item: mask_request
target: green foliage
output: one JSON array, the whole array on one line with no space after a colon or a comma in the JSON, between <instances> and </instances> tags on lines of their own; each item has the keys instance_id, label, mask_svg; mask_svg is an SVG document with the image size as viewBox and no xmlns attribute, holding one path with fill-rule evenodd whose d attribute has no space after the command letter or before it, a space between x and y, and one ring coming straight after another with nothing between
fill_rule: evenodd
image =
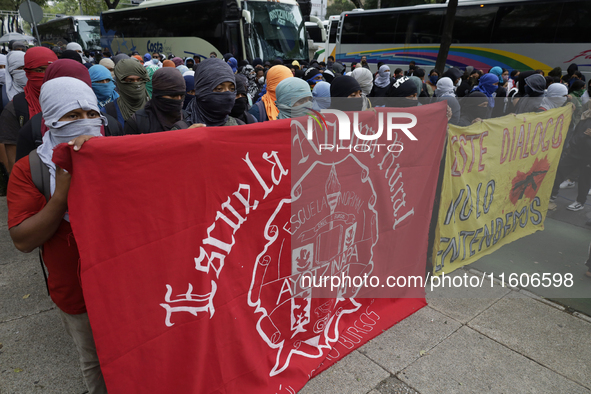
<instances>
[{"instance_id":1,"label":"green foliage","mask_svg":"<svg viewBox=\"0 0 591 394\"><path fill-rule=\"evenodd\" d=\"M352 10L352 9L356 8L354 3L352 1L348 0L333 0L335 1L331 4L327 6L327 14L326 12L327 17L333 15L339 15L343 12Z\"/></svg>"},{"instance_id":2,"label":"green foliage","mask_svg":"<svg viewBox=\"0 0 591 394\"><path fill-rule=\"evenodd\" d=\"M44 8L45 13L68 15L80 15L80 2L77 0L58 0L52 2L53 4ZM82 8L84 15L98 16L103 11L107 10L108 8L103 0L81 0ZM53 18L44 18L44 22Z\"/></svg>"},{"instance_id":3,"label":"green foliage","mask_svg":"<svg viewBox=\"0 0 591 394\"><path fill-rule=\"evenodd\" d=\"M18 11L20 4L24 1L22 0L0 0L0 10L3 10ZM36 3L43 8L47 2L47 0L35 0L34 2Z\"/></svg>"}]
</instances>

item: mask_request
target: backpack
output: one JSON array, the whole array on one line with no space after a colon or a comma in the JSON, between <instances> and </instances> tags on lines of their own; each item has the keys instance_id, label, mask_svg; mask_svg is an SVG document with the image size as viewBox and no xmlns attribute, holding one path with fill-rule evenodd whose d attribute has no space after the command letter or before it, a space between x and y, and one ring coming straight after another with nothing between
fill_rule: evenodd
<instances>
[{"instance_id":1,"label":"backpack","mask_svg":"<svg viewBox=\"0 0 591 394\"><path fill-rule=\"evenodd\" d=\"M37 188L45 197L48 202L51 196L50 189L50 173L48 168L41 160L36 150L34 150L29 153L29 160L32 179L34 184ZM45 267L42 255L43 246L39 246L39 257L42 270L48 294L50 295L49 291L47 274L45 270Z\"/></svg>"},{"instance_id":2,"label":"backpack","mask_svg":"<svg viewBox=\"0 0 591 394\"><path fill-rule=\"evenodd\" d=\"M24 124L28 122L29 118L29 109L27 100L24 93L19 93L13 97L13 103L17 120L18 118L20 128L24 127Z\"/></svg>"},{"instance_id":3,"label":"backpack","mask_svg":"<svg viewBox=\"0 0 591 394\"><path fill-rule=\"evenodd\" d=\"M266 115L266 110L263 102L262 103L262 99L254 104L258 107L259 113L259 115L257 121L259 122L263 122L266 120L265 118L267 114Z\"/></svg>"}]
</instances>

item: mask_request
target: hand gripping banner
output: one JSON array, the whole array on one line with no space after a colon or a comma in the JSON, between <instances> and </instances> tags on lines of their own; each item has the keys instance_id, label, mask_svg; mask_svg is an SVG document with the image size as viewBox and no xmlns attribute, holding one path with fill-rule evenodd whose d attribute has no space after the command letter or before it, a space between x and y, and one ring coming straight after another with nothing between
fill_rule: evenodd
<instances>
[{"instance_id":1,"label":"hand gripping banner","mask_svg":"<svg viewBox=\"0 0 591 394\"><path fill-rule=\"evenodd\" d=\"M418 140L410 140L385 109L345 115L351 122L352 139L339 141L339 118L331 112L313 116L308 140L308 118L289 119L244 126L194 129L144 135L91 139L78 153L60 145L53 156L58 164L72 173L69 203L70 218L81 256L80 276L102 369L109 393L179 392L183 393L296 393L308 380L372 338L425 305L423 288L401 288L398 293L386 293L387 287L340 285L324 290L300 279L328 275L412 275L424 277L428 230L445 133L445 105L390 110L416 115L417 123L411 130ZM347 145L363 145L359 135L374 135L382 118L385 142L389 123L391 141L398 141L404 149L397 153L383 149L360 153ZM318 143L336 145L334 150L319 149Z\"/></svg>"}]
</instances>

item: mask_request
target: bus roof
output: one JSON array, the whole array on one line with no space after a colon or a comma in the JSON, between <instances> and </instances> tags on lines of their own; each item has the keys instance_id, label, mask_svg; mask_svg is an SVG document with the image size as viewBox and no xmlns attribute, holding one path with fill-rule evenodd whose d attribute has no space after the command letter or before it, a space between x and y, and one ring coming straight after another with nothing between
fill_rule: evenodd
<instances>
[{"instance_id":1,"label":"bus roof","mask_svg":"<svg viewBox=\"0 0 591 394\"><path fill-rule=\"evenodd\" d=\"M125 11L129 11L135 9L141 9L151 7L163 6L175 4L197 2L201 0L145 0L136 7L117 9L103 11L103 13L111 13ZM293 5L298 5L297 0L273 0L273 2L278 3ZM245 0L248 2L267 2L270 0Z\"/></svg>"}]
</instances>

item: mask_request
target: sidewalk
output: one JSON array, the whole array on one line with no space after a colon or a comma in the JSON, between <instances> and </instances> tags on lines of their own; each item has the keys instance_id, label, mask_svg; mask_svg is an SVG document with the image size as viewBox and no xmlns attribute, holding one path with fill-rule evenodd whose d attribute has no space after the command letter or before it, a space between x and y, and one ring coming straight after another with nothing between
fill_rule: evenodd
<instances>
[{"instance_id":1,"label":"sidewalk","mask_svg":"<svg viewBox=\"0 0 591 394\"><path fill-rule=\"evenodd\" d=\"M591 393L591 319L585 315L538 297L527 290L503 288L497 282L493 287L437 289L427 295L429 305L372 340L308 383L301 392L306 394L331 393L421 393ZM73 344L64 332L55 307L47 295L37 255L19 253L12 244L6 227L6 200L0 198L0 393L65 393L80 394L86 391L81 379ZM532 252L547 256L552 251L568 253L562 263L547 258L551 272L563 272L558 263L567 265L571 260L581 265L571 269L582 291L591 288L591 280L581 280L580 273L591 231L580 227L585 225L565 223L553 212L554 219L546 219L547 229L506 246L492 255L465 269L456 271L454 275L473 275L477 263L480 271L499 273L512 267L517 272L525 272L522 267L530 263ZM589 304L590 300L577 298L573 309L584 310ZM563 244L575 237L577 248ZM583 219L588 209L574 214ZM565 250L556 249L557 245L565 245ZM512 264L501 266L509 258Z\"/></svg>"}]
</instances>

